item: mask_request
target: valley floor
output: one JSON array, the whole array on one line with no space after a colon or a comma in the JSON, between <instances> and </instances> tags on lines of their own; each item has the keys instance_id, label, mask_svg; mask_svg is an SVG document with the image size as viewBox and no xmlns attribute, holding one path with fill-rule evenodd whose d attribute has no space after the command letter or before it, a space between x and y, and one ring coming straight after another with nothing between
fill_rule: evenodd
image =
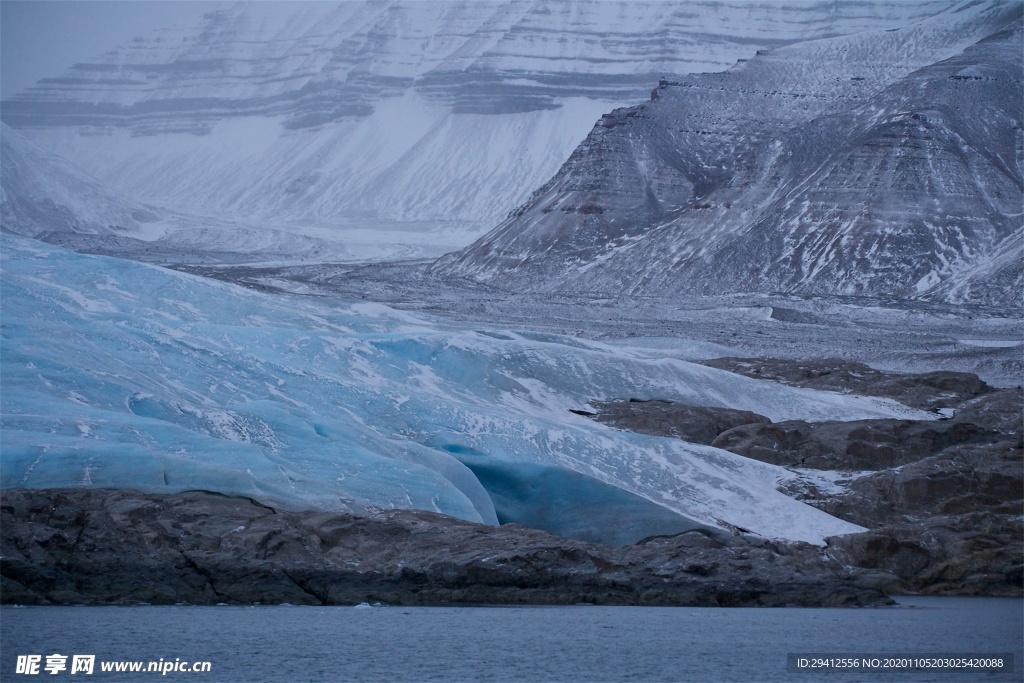
<instances>
[{"instance_id":1,"label":"valley floor","mask_svg":"<svg viewBox=\"0 0 1024 683\"><path fill-rule=\"evenodd\" d=\"M643 343L689 355L691 360L741 355L801 360L836 358L865 363L877 369L910 372L946 370L974 373L994 387L1020 386L1024 370L1024 320L1018 311L853 297L802 297L782 295L741 295L687 298L609 297L511 292L474 282L445 280L430 275L424 261L365 265L245 266L175 265L178 269L266 291L374 301L404 310L434 315L453 321L567 335L596 340L630 340L631 345Z\"/></svg>"}]
</instances>

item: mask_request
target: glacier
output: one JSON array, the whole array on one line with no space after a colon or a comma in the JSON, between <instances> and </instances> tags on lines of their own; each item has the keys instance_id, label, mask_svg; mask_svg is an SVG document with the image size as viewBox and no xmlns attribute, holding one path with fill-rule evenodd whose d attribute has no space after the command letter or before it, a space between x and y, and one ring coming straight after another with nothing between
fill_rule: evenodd
<instances>
[{"instance_id":1,"label":"glacier","mask_svg":"<svg viewBox=\"0 0 1024 683\"><path fill-rule=\"evenodd\" d=\"M822 543L825 537L860 529L779 493L775 486L789 471L709 447L612 429L568 411L587 409L590 401L643 397L752 410L774 419L822 420L885 417L935 418L888 400L799 389L746 378L686 361L696 350L683 339L669 344L594 341L567 336L454 324L375 303L265 293L128 260L79 253L19 236L2 236L2 366L0 484L4 487L61 487L130 488L153 492L212 491L294 509L364 510L381 507L426 509L484 523L520 522L574 538L621 544L651 535L697 528L713 533L737 527L768 537Z\"/></svg>"},{"instance_id":2,"label":"glacier","mask_svg":"<svg viewBox=\"0 0 1024 683\"><path fill-rule=\"evenodd\" d=\"M1020 8L1006 3L899 2L810 4L551 2L242 3L207 15L199 26L140 39L5 102L2 110L0 414L0 487L134 488L152 492L211 491L293 509L368 511L378 508L423 509L490 524L515 522L572 538L618 545L695 528L716 535L736 528L766 537L821 543L829 536L861 530L777 491L790 471L703 445L619 431L575 414L595 402L639 397L750 410L778 420L935 419L891 401L785 387L690 363L726 348L683 338L593 340L601 304L592 294L635 291L602 275L647 270L649 291L673 295L657 258L628 259L646 246L623 220L607 243L573 230L567 263L587 297L575 335L536 331L543 319L505 330L486 319L434 318L371 302L320 296L313 280L289 280L269 264L314 263L329 281L335 263L438 255L492 225L556 170L599 117L598 127L565 167L587 165L583 178L558 173L559 213L538 204L510 215L516 240L564 236L564 222L611 223L616 211L593 211L599 182L635 182L583 154L606 138L626 147L657 213L651 225L670 236L652 251L679 259L678 244L709 245L698 233L680 241L676 214L691 208L699 223L717 207L654 153L641 112L685 112L699 162L705 139L728 134L721 158L703 158L700 182L715 184L733 162L769 173L749 155L767 150L771 163L803 139L786 126L812 124L817 138L831 141L838 101L871 125L893 113L896 133L924 131L913 116L936 73L946 88L992 88L969 50ZM1021 231L998 244L996 284L983 263L943 282L917 278L957 302L1018 282ZM736 299L698 315L681 304L661 311L679 320L736 318L746 334L784 319L790 309ZM73 249L127 255L146 262L259 266L270 272L253 289ZM745 57L732 71L665 81L650 104L604 116L609 109L645 98L661 76L720 70ZM812 68L839 51L866 76ZM691 108L698 86L735 83L751 98L717 107L736 93L710 87ZM491 265L485 258L448 273L475 277ZM611 188L631 221L637 217L627 193ZM560 254L531 244L513 257ZM1018 346L987 337L958 344ZM653 303L616 299L615 306L635 310ZM522 267L516 275L538 286L537 272ZM441 295L471 307L457 288ZM509 285L505 269L484 275ZM863 355L859 330L848 343Z\"/></svg>"}]
</instances>

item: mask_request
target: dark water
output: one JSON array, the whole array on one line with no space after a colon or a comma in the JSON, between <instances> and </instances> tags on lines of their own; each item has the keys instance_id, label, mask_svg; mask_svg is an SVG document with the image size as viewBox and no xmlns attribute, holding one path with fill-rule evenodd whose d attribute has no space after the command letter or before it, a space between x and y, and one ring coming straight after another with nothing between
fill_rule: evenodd
<instances>
[{"instance_id":1,"label":"dark water","mask_svg":"<svg viewBox=\"0 0 1024 683\"><path fill-rule=\"evenodd\" d=\"M6 607L0 610L0 681L62 680L177 681L850 681L1021 681L1024 640L1024 601L986 598L905 598L900 608L866 609L755 609L584 607L450 608L254 607ZM852 653L1015 653L1013 673L789 673L786 660L789 652ZM114 660L159 661L210 661L210 672L101 673L100 662ZM94 675L47 674L43 669L47 654L96 654ZM43 654L39 675L16 674L17 655Z\"/></svg>"}]
</instances>

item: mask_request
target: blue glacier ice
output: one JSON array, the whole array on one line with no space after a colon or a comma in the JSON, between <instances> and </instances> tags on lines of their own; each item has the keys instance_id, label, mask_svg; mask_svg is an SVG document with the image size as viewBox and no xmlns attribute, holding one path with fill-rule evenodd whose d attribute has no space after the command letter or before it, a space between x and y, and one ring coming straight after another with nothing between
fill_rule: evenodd
<instances>
[{"instance_id":1,"label":"blue glacier ice","mask_svg":"<svg viewBox=\"0 0 1024 683\"><path fill-rule=\"evenodd\" d=\"M4 487L84 486L170 492L200 489L245 496L284 507L360 511L380 507L425 509L484 523L519 522L572 537L616 543L692 528L739 526L766 536L820 542L825 536L856 531L856 527L789 498L774 489L787 471L710 447L616 430L569 412L596 400L651 396L696 404L753 410L777 420L924 416L891 401L784 387L685 362L685 346L619 344L495 329L468 328L370 303L264 293L127 260L78 254L20 237L4 236L2 270L0 485Z\"/></svg>"}]
</instances>

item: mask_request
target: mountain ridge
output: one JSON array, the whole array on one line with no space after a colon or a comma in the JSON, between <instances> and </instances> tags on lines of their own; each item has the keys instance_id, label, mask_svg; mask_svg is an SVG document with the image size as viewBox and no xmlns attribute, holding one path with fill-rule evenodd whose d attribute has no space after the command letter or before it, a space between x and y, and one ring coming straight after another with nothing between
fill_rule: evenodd
<instances>
[{"instance_id":1,"label":"mountain ridge","mask_svg":"<svg viewBox=\"0 0 1024 683\"><path fill-rule=\"evenodd\" d=\"M547 3L533 0L479 3L242 3L208 15L196 27L156 32L4 101L1 118L44 148L59 152L104 184L134 200L183 212L254 221L305 235L345 240L351 228L387 228L396 221L411 231L433 235L414 253L433 256L464 246L494 225L558 168L601 115L616 106L642 101L660 76L722 69L761 48L875 28L894 28L941 12L949 3L836 3L788 7L743 3L580 2Z\"/></svg>"},{"instance_id":2,"label":"mountain ridge","mask_svg":"<svg viewBox=\"0 0 1024 683\"><path fill-rule=\"evenodd\" d=\"M992 3L923 22L900 32L883 31L802 44L762 54L722 74L695 75L674 83L662 82L649 103L607 114L560 171L499 227L470 247L439 260L432 269L438 274L509 283L537 291L719 294L749 291L918 298L931 293L940 300L1020 303L1020 295L984 285L985 277L1020 282L1020 269L999 251L1016 243L1021 190L1019 122L1013 127L1021 96L1020 7ZM1008 271L985 274L981 262L991 254ZM903 54L899 70L884 57ZM956 197L943 206L941 196Z\"/></svg>"}]
</instances>

